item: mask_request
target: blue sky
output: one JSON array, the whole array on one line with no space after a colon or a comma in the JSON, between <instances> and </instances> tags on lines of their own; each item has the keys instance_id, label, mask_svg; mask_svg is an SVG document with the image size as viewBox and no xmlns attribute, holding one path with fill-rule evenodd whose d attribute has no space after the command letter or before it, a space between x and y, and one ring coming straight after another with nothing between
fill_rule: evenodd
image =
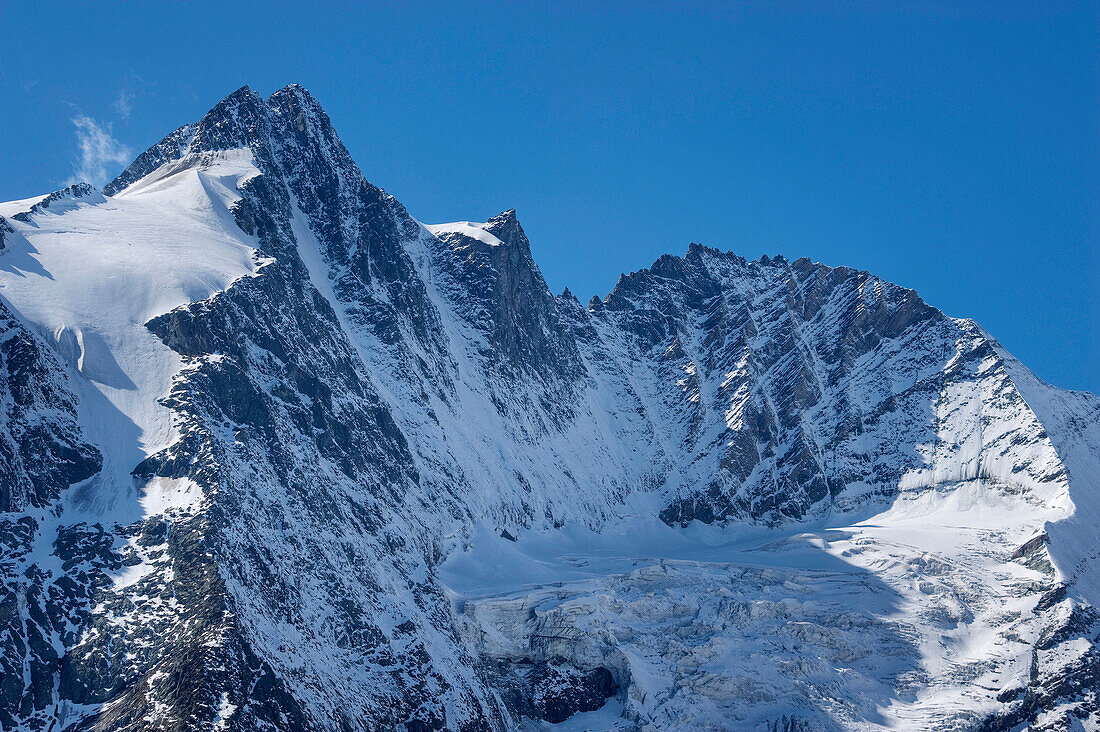
<instances>
[{"instance_id":1,"label":"blue sky","mask_svg":"<svg viewBox=\"0 0 1100 732\"><path fill-rule=\"evenodd\" d=\"M620 276L697 241L748 256L777 253L866 269L916 291L950 315L976 319L1043 378L1060 386L1100 391L1100 5L1094 3L686 3L405 4L376 9L355 4L139 3L0 3L5 48L0 55L0 201L53 191L74 177L106 176L178 125L197 119L220 98L245 83L266 94L292 81L305 85L320 100L369 180L395 194L421 221L480 220L515 207L552 290L568 286L580 297L606 293Z\"/></svg>"}]
</instances>

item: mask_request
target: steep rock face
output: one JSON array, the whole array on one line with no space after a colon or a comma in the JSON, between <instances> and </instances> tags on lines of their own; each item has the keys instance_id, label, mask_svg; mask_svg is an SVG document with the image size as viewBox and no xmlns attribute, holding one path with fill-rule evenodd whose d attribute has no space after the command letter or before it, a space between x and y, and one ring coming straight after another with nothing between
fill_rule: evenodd
<instances>
[{"instance_id":1,"label":"steep rock face","mask_svg":"<svg viewBox=\"0 0 1100 732\"><path fill-rule=\"evenodd\" d=\"M0 494L6 554L0 718L7 729L511 729L528 717L553 722L614 707L624 728L962 726L1096 724L1096 543L1081 538L1093 501L1100 412L1094 398L1053 390L1035 379L973 323L947 318L911 292L859 271L779 258L753 261L697 245L622 279L611 294L584 307L568 293L550 295L513 210L484 222L421 226L395 199L365 180L315 99L292 85L265 99L244 87L148 150L103 191L68 190L12 211L4 207L19 276L44 276L33 267L66 245L70 231L118 231L161 257L159 241L179 239L217 266L192 273L187 262L164 259L181 281L123 318L109 308L44 308L31 288L13 288L51 344L10 318L0 350L4 413ZM167 204L183 213L172 229L141 239Z\"/></svg>"},{"instance_id":2,"label":"steep rock face","mask_svg":"<svg viewBox=\"0 0 1100 732\"><path fill-rule=\"evenodd\" d=\"M183 473L202 485L211 501L209 539L242 643L254 644L286 683L315 691L301 701L313 718L383 730L417 719L429 728L442 727L446 709L463 710L484 727L488 709L468 680L447 675L457 664L441 665L442 674L424 663L440 653L461 657L460 647L448 633L443 596L429 581L424 557L433 553L422 526L401 511L418 479L408 445L380 400L355 366L355 357L328 303L310 286L292 252L288 252L290 209L261 178L246 193L241 211L258 233L262 251L281 254L263 275L208 302L170 313L150 323L151 329L196 364L171 397L189 422L177 444L148 460L141 469L168 476ZM243 711L256 699L236 687L222 688L230 703ZM248 724L249 714L236 712L234 726Z\"/></svg>"},{"instance_id":3,"label":"steep rock face","mask_svg":"<svg viewBox=\"0 0 1100 732\"><path fill-rule=\"evenodd\" d=\"M921 445L935 442L939 416L954 393L973 394L967 385L1004 378L990 344L975 325L943 317L914 293L853 270L815 265L804 259L789 264L782 258L752 262L694 244L685 258L664 256L651 268L623 278L601 308L591 310L599 328L627 333L633 361L648 367L660 410L675 415L666 438L675 443L679 463L669 477L687 488L670 485L672 502L660 515L667 522L713 521L731 516L773 521L859 507L869 496L891 497L907 474L924 474L933 455L922 454ZM1032 470L1034 481L1057 481L1056 457L1048 442L1043 466L1012 466L995 477L1009 480L1016 470ZM1027 412L1018 394L1003 396Z\"/></svg>"},{"instance_id":4,"label":"steep rock face","mask_svg":"<svg viewBox=\"0 0 1100 732\"><path fill-rule=\"evenodd\" d=\"M29 507L42 508L57 498L62 490L91 476L100 469L100 457L94 447L83 442L77 420L77 401L68 384L68 376L56 354L22 324L4 303L0 302L0 513L20 512Z\"/></svg>"},{"instance_id":5,"label":"steep rock face","mask_svg":"<svg viewBox=\"0 0 1100 732\"><path fill-rule=\"evenodd\" d=\"M0 727L13 728L21 718L46 720L54 703L54 683L58 663L87 609L88 579L82 568L69 574L81 562L94 563L103 553L101 528L76 525L58 533L51 547L48 528L52 518L45 509L69 486L85 480L100 470L101 456L95 448L83 441L78 419L76 398L60 358L0 301L0 557ZM49 564L66 563L63 569L44 568L43 548L58 557ZM46 547L41 546L41 536L46 536Z\"/></svg>"},{"instance_id":6,"label":"steep rock face","mask_svg":"<svg viewBox=\"0 0 1100 732\"><path fill-rule=\"evenodd\" d=\"M576 345L561 334L554 301L532 257L529 242L513 211L509 210L491 219L476 231L436 229L441 240L449 244L457 259L452 275L468 287L470 307L461 310L472 326L488 334L485 357L507 371L533 378L573 380L583 376Z\"/></svg>"}]
</instances>

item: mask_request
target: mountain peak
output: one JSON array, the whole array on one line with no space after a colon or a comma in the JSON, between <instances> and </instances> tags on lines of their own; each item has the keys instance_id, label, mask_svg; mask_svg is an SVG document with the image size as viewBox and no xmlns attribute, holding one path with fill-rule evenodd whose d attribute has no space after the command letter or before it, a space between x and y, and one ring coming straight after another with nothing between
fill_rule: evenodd
<instances>
[{"instance_id":1,"label":"mountain peak","mask_svg":"<svg viewBox=\"0 0 1100 732\"><path fill-rule=\"evenodd\" d=\"M514 242L519 237L526 238L516 216L515 209L510 209L493 217L486 222L484 227L486 231L490 232L506 244Z\"/></svg>"},{"instance_id":2,"label":"mountain peak","mask_svg":"<svg viewBox=\"0 0 1100 732\"><path fill-rule=\"evenodd\" d=\"M510 209L490 219L482 227L485 231L495 237L508 249L515 250L527 259L531 259L530 243L523 229L518 220L514 209ZM532 260L531 265L535 266Z\"/></svg>"},{"instance_id":3,"label":"mountain peak","mask_svg":"<svg viewBox=\"0 0 1100 732\"><path fill-rule=\"evenodd\" d=\"M275 92L271 95L273 96L286 93L288 94L292 93L306 96L312 98L312 96L307 89L297 82L293 82L286 85Z\"/></svg>"},{"instance_id":4,"label":"mountain peak","mask_svg":"<svg viewBox=\"0 0 1100 732\"><path fill-rule=\"evenodd\" d=\"M305 87L295 83L281 88L269 96L267 100L267 106L278 114L298 118L296 126L300 132L305 130L304 119L300 115L309 115L323 121L324 126L330 124L328 116L320 104Z\"/></svg>"},{"instance_id":5,"label":"mountain peak","mask_svg":"<svg viewBox=\"0 0 1100 732\"><path fill-rule=\"evenodd\" d=\"M271 94L268 98L269 103L279 99L288 98L293 98L319 106L320 106L315 97L304 87L297 83L291 83L279 89Z\"/></svg>"},{"instance_id":6,"label":"mountain peak","mask_svg":"<svg viewBox=\"0 0 1100 732\"><path fill-rule=\"evenodd\" d=\"M299 148L312 142L322 146L339 148L337 156L342 158L347 172L357 178L361 175L348 156L331 125L328 115L306 88L295 83L277 90L265 100L248 85L241 86L218 102L197 122L185 125L166 136L139 156L113 181L104 187L104 194L114 195L166 163L182 159L191 154L251 147L257 150L272 139L296 139L292 146Z\"/></svg>"},{"instance_id":7,"label":"mountain peak","mask_svg":"<svg viewBox=\"0 0 1100 732\"><path fill-rule=\"evenodd\" d=\"M267 109L262 98L247 86L242 86L215 105L198 123L195 136L190 146L190 152L234 149L248 146L254 142L259 128L267 115Z\"/></svg>"},{"instance_id":8,"label":"mountain peak","mask_svg":"<svg viewBox=\"0 0 1100 732\"><path fill-rule=\"evenodd\" d=\"M577 308L581 308L582 306L579 300L568 287L565 287L562 292L558 295L556 299L561 302L567 303Z\"/></svg>"}]
</instances>

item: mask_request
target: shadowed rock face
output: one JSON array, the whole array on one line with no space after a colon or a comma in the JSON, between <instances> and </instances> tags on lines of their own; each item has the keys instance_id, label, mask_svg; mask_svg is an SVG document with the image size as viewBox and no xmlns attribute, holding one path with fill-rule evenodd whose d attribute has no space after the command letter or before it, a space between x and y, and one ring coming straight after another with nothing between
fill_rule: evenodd
<instances>
[{"instance_id":1,"label":"shadowed rock face","mask_svg":"<svg viewBox=\"0 0 1100 732\"><path fill-rule=\"evenodd\" d=\"M516 373L521 372L534 377L569 379L580 377L583 373L576 345L559 332L554 300L532 257L529 242L512 209L489 220L483 230L500 240L499 246L457 234L447 236L463 266L455 275L468 285L471 294L477 297L475 323L489 333L487 356L503 369Z\"/></svg>"},{"instance_id":2,"label":"shadowed rock face","mask_svg":"<svg viewBox=\"0 0 1100 732\"><path fill-rule=\"evenodd\" d=\"M58 356L30 332L0 300L0 448L0 512L20 512L29 507L42 508L57 498L60 491L95 474L100 468L100 456L94 447L82 442L77 424L77 399L70 389L67 375Z\"/></svg>"},{"instance_id":3,"label":"shadowed rock face","mask_svg":"<svg viewBox=\"0 0 1100 732\"><path fill-rule=\"evenodd\" d=\"M874 430L874 424L901 411L897 394L874 382L902 374L858 372L859 362L888 352L902 336L914 343L905 356L921 359L928 368L945 360L962 330L912 292L886 283L865 272L813 264L804 259L788 264L782 257L750 263L737 256L693 244L685 258L663 257L650 269L622 277L596 318L630 335L639 360L668 365L668 373L657 376L667 404L680 411L686 428L681 446L694 464L688 489L661 513L662 520L683 525L695 519L707 523L733 516L776 521L801 517L843 498L844 485L866 478L866 466L857 464L867 451L858 435ZM895 454L873 477L880 490L890 491L917 456L902 452L911 445L879 445ZM918 369L904 369L904 391L939 391L939 373L924 382ZM872 401L852 404L852 394L862 391ZM920 415L906 414L910 422L919 422ZM714 423L724 415L726 425Z\"/></svg>"},{"instance_id":4,"label":"shadowed rock face","mask_svg":"<svg viewBox=\"0 0 1100 732\"><path fill-rule=\"evenodd\" d=\"M99 451L82 440L77 422L77 398L72 391L60 358L0 301L0 582L0 727L11 730L28 712L49 708L55 697L54 685L61 654L54 640L58 632L63 643L74 642L91 588L68 577L52 578L30 561L39 527L50 522L46 509L63 490L94 475L102 465ZM73 565L82 564L81 575L109 552L111 540L95 527L73 526L57 532L54 550ZM71 618L72 626L65 628L64 619Z\"/></svg>"},{"instance_id":5,"label":"shadowed rock face","mask_svg":"<svg viewBox=\"0 0 1100 732\"><path fill-rule=\"evenodd\" d=\"M183 364L163 400L175 421L174 441L130 467L132 483L97 487L124 502L159 491L187 491L195 498L119 522L64 519L65 490L101 472L100 436L79 419L81 376L0 302L0 540L5 548L0 603L0 722L5 729L452 730L512 729L524 718L558 722L617 698L627 724L689 729L704 706L722 719L772 703L758 720L777 729L808 729L823 721L858 728L868 692L823 712L823 697L862 688L837 668L872 674L878 666L858 645L863 636L879 639L892 658L915 654L912 633L859 608L811 599L832 583L828 576L699 566L631 569L589 597L542 588L530 596L474 599L460 610L440 580L440 564L483 526L508 539L569 526L599 530L643 505L667 525L792 526L829 516L865 516L905 497L983 481L999 494L1045 496L1070 489L1069 476L1043 425L1017 389L1002 351L974 323L947 318L913 293L864 272L778 257L753 261L693 243L684 257L666 255L584 307L569 293L551 296L513 210L481 224L424 228L393 198L365 180L315 99L292 85L264 100L246 86L149 149L103 191L113 197L145 178L199 170L215 176L228 152L246 148L258 173L241 185L230 215L264 266L213 296L155 316L145 325ZM1041 541L1005 549L1003 558L1036 573L1020 597L1037 597L1034 619L1005 630L1035 662L1032 679L965 723L1005 730L1045 714L1055 721L1097 714L1095 652L1066 651L1097 630L1096 612L1069 596ZM812 700L796 714L759 694L732 667L767 662L788 674L775 688ZM962 578L950 586L924 581L934 621L989 598L967 598ZM785 647L715 672L718 642L755 644L763 636L782 638ZM880 707L928 681L913 669L875 682ZM670 691L646 695L644 669L677 667ZM838 573L836 583L856 593L871 581ZM782 654L802 643L813 652L804 660ZM642 669L635 652L639 647L655 656Z\"/></svg>"}]
</instances>

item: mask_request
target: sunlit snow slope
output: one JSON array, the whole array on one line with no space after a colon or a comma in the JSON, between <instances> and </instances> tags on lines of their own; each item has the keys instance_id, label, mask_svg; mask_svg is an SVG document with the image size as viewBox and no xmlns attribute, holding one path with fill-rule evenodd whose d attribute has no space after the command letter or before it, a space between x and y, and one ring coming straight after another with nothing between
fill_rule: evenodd
<instances>
[{"instance_id":1,"label":"sunlit snow slope","mask_svg":"<svg viewBox=\"0 0 1100 732\"><path fill-rule=\"evenodd\" d=\"M621 279L610 294L587 303L549 292L513 210L483 222L423 225L361 175L315 99L293 85L264 99L245 87L155 145L101 192L84 185L0 207L0 728L32 730L977 729L1100 729L1100 540L1100 399L1043 384L975 323L946 317L914 293L857 270L777 257L752 261L698 244Z\"/></svg>"}]
</instances>

